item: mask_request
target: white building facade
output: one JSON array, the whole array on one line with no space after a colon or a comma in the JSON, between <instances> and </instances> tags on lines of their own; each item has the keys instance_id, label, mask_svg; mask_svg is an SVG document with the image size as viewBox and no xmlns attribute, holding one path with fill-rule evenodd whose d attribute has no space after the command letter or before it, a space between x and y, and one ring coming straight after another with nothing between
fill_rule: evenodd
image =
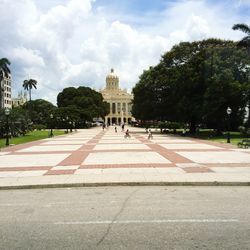
<instances>
[{"instance_id":1,"label":"white building facade","mask_svg":"<svg viewBox=\"0 0 250 250\"><path fill-rule=\"evenodd\" d=\"M13 98L12 101L12 106L15 107L21 106L25 104L27 101L27 92L24 92L24 94L21 90L18 94L18 97L17 98Z\"/></svg>"},{"instance_id":2,"label":"white building facade","mask_svg":"<svg viewBox=\"0 0 250 250\"><path fill-rule=\"evenodd\" d=\"M134 120L131 113L132 107L133 94L128 94L126 90L121 90L119 87L119 77L115 74L113 69L111 69L111 72L107 75L106 80L106 88L100 91L104 99L108 104L109 102L110 109L109 113L105 118L105 123L110 125L115 124L129 123Z\"/></svg>"},{"instance_id":3,"label":"white building facade","mask_svg":"<svg viewBox=\"0 0 250 250\"><path fill-rule=\"evenodd\" d=\"M11 75L9 74L8 76L4 76L3 79L0 84L1 85L0 92L1 97L0 98L1 102L0 105L1 108L12 108L12 104L11 87Z\"/></svg>"}]
</instances>

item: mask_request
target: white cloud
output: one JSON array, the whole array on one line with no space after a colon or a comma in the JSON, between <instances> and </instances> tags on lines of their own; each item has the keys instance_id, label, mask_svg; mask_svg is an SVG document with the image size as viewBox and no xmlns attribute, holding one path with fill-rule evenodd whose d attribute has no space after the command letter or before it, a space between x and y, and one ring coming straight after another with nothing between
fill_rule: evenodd
<instances>
[{"instance_id":1,"label":"white cloud","mask_svg":"<svg viewBox=\"0 0 250 250\"><path fill-rule=\"evenodd\" d=\"M67 0L59 1L21 0L17 1L5 0L0 0L0 21L1 25L0 34L0 57L8 57L12 63L13 85L16 89L21 88L20 82L30 77L38 80L38 90L32 92L35 98L41 97L56 103L56 97L59 91L68 86L88 85L97 89L104 87L106 75L113 66L120 77L121 87L131 89L144 69L159 62L161 55L173 45L181 41L207 38L211 36L235 39L240 38L241 34L231 30L232 24L240 22L240 16L234 13L234 6L225 11L222 4L209 4L204 0L197 1L193 0L179 0L158 13L151 13L138 17L131 13L116 13L110 8L107 15L104 8L92 9L93 0ZM136 25L138 20L141 25Z\"/></svg>"},{"instance_id":2,"label":"white cloud","mask_svg":"<svg viewBox=\"0 0 250 250\"><path fill-rule=\"evenodd\" d=\"M42 57L39 52L40 51L36 51L22 47L17 47L12 50L12 55L14 60L19 61L25 66L28 67L44 67L45 65L44 61Z\"/></svg>"}]
</instances>

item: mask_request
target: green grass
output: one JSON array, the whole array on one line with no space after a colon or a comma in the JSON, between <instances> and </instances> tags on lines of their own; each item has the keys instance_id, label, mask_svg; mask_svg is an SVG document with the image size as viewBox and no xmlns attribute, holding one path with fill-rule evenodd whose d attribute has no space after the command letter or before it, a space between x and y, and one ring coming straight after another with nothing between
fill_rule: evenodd
<instances>
[{"instance_id":1,"label":"green grass","mask_svg":"<svg viewBox=\"0 0 250 250\"><path fill-rule=\"evenodd\" d=\"M10 138L9 143L12 144L16 145L21 144L38 140L48 138L50 131L51 130L44 130L42 131L33 131L29 133L28 133L24 136L12 138ZM54 137L55 136L64 134L64 131L62 130L53 130ZM0 139L0 148L1 148L5 147L6 139Z\"/></svg>"},{"instance_id":2,"label":"green grass","mask_svg":"<svg viewBox=\"0 0 250 250\"><path fill-rule=\"evenodd\" d=\"M212 129L200 129L200 130L197 134L193 135L190 135L187 130L187 136L188 136L201 139L214 141L222 143L227 143L227 132L226 132L219 136L215 134L214 130ZM230 134L230 138L231 144L236 145L244 139L248 139L247 136L242 134L243 133L231 131ZM182 135L182 133L183 129L178 129L176 130L178 135ZM170 130L170 133L173 133L173 130ZM158 132L160 133L160 131L158 128ZM155 131L152 132L156 133Z\"/></svg>"},{"instance_id":3,"label":"green grass","mask_svg":"<svg viewBox=\"0 0 250 250\"><path fill-rule=\"evenodd\" d=\"M209 140L223 143L227 143L227 134L226 132L219 136L213 134L213 131L208 129L203 129L205 130L200 130L200 131L195 137L197 138ZM239 142L243 140L243 139L247 139L247 137L241 133L239 132L230 132L230 138L231 144L237 145L238 143Z\"/></svg>"}]
</instances>

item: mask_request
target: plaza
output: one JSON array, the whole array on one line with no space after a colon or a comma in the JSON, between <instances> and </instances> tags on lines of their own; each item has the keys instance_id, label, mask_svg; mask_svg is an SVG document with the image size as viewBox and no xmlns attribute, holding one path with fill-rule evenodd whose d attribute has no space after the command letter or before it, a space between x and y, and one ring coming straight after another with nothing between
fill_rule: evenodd
<instances>
[{"instance_id":1,"label":"plaza","mask_svg":"<svg viewBox=\"0 0 250 250\"><path fill-rule=\"evenodd\" d=\"M250 149L239 149L232 145L185 137L161 134L157 131L153 131L153 139L148 140L145 130L141 128L129 127L131 138L125 139L120 127L116 133L114 127L111 126L103 131L101 127L79 130L74 133L15 146L8 147L0 152L0 188L16 187L64 185L103 185L136 184L147 185L152 184L156 185L187 184L191 185L236 184L250 185Z\"/></svg>"}]
</instances>

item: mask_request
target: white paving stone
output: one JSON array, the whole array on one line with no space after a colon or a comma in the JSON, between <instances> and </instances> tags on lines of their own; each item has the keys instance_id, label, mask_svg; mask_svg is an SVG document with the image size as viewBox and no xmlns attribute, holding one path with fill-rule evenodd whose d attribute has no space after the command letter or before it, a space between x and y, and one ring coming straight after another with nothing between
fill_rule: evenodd
<instances>
[{"instance_id":1,"label":"white paving stone","mask_svg":"<svg viewBox=\"0 0 250 250\"><path fill-rule=\"evenodd\" d=\"M127 143L131 144L134 143L141 144L141 142L139 140L130 138L131 139L126 139L122 138L121 140L112 140L114 139L110 140L106 139L105 140L101 139L98 143L99 144L112 144L116 143L123 144L129 144Z\"/></svg>"},{"instance_id":2,"label":"white paving stone","mask_svg":"<svg viewBox=\"0 0 250 250\"><path fill-rule=\"evenodd\" d=\"M68 154L33 154L31 155L9 155L1 156L0 159L0 167L27 167L46 166L55 166L67 157L70 155Z\"/></svg>"},{"instance_id":3,"label":"white paving stone","mask_svg":"<svg viewBox=\"0 0 250 250\"><path fill-rule=\"evenodd\" d=\"M45 170L42 171L39 170L35 171L20 171L17 175L16 177L30 177L39 176L43 176L47 171L48 170L43 171Z\"/></svg>"},{"instance_id":4,"label":"white paving stone","mask_svg":"<svg viewBox=\"0 0 250 250\"><path fill-rule=\"evenodd\" d=\"M222 149L219 147L215 146L206 144L198 143L193 143L191 144L159 144L163 147L167 149Z\"/></svg>"},{"instance_id":5,"label":"white paving stone","mask_svg":"<svg viewBox=\"0 0 250 250\"><path fill-rule=\"evenodd\" d=\"M21 172L15 171L0 171L0 178L14 177L18 177L16 176Z\"/></svg>"},{"instance_id":6,"label":"white paving stone","mask_svg":"<svg viewBox=\"0 0 250 250\"><path fill-rule=\"evenodd\" d=\"M163 139L153 139L152 141L159 144L169 144L182 143L186 144L187 143L194 143L194 141L181 139L172 139L167 138Z\"/></svg>"},{"instance_id":7,"label":"white paving stone","mask_svg":"<svg viewBox=\"0 0 250 250\"><path fill-rule=\"evenodd\" d=\"M81 145L85 144L88 140L84 140L80 141L81 140L75 141L61 140L59 141L48 141L44 143L41 144L44 145L70 145L74 144L77 145Z\"/></svg>"},{"instance_id":8,"label":"white paving stone","mask_svg":"<svg viewBox=\"0 0 250 250\"><path fill-rule=\"evenodd\" d=\"M135 149L143 149L147 150L150 149L147 145L141 144L105 144L107 145L104 144L100 145L96 145L94 149L95 150L118 150Z\"/></svg>"},{"instance_id":9,"label":"white paving stone","mask_svg":"<svg viewBox=\"0 0 250 250\"><path fill-rule=\"evenodd\" d=\"M0 178L13 177L29 177L38 176L42 176L48 171L46 170L41 170L43 171L38 170L36 171L6 171L0 172Z\"/></svg>"},{"instance_id":10,"label":"white paving stone","mask_svg":"<svg viewBox=\"0 0 250 250\"><path fill-rule=\"evenodd\" d=\"M196 163L179 163L175 164L175 165L181 168L194 167L204 167L204 165Z\"/></svg>"},{"instance_id":11,"label":"white paving stone","mask_svg":"<svg viewBox=\"0 0 250 250\"><path fill-rule=\"evenodd\" d=\"M217 173L243 173L241 174L245 173L249 173L250 175L250 167L210 167L210 169Z\"/></svg>"},{"instance_id":12,"label":"white paving stone","mask_svg":"<svg viewBox=\"0 0 250 250\"><path fill-rule=\"evenodd\" d=\"M216 152L209 151L205 152L176 152L179 154L197 163L250 163L250 154L245 153L241 152L226 151Z\"/></svg>"},{"instance_id":13,"label":"white paving stone","mask_svg":"<svg viewBox=\"0 0 250 250\"><path fill-rule=\"evenodd\" d=\"M18 152L43 152L60 151L73 151L78 149L82 146L76 145L66 145L58 147L57 145L52 145L50 146L34 146L17 151Z\"/></svg>"},{"instance_id":14,"label":"white paving stone","mask_svg":"<svg viewBox=\"0 0 250 250\"><path fill-rule=\"evenodd\" d=\"M155 168L157 172L157 173L166 174L172 173L177 174L186 174L186 173L183 169L176 167L167 167L165 168Z\"/></svg>"},{"instance_id":15,"label":"white paving stone","mask_svg":"<svg viewBox=\"0 0 250 250\"><path fill-rule=\"evenodd\" d=\"M0 156L4 155L9 154L9 152L0 152Z\"/></svg>"},{"instance_id":16,"label":"white paving stone","mask_svg":"<svg viewBox=\"0 0 250 250\"><path fill-rule=\"evenodd\" d=\"M101 164L123 164L152 163L170 163L170 161L166 159L157 153L155 152L132 152L134 153L126 152L111 152L113 153L105 152L98 152L94 153L90 153L84 161L83 163L86 164L94 165Z\"/></svg>"}]
</instances>

